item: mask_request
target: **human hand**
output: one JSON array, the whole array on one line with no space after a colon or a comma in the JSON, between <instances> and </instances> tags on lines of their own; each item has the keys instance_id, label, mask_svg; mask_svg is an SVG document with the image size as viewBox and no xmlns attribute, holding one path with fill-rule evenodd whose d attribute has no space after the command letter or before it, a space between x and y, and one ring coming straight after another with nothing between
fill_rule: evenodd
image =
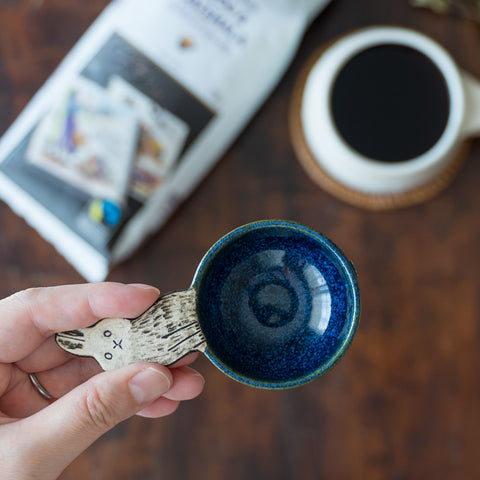
<instances>
[{"instance_id":1,"label":"human hand","mask_svg":"<svg viewBox=\"0 0 480 480\"><path fill-rule=\"evenodd\" d=\"M181 401L194 398L202 391L204 382L200 374L187 366L196 358L195 354L187 356L169 368L155 364L141 363L103 373L95 360L73 357L55 345L54 333L90 326L101 318L118 316L132 318L142 314L158 297L159 291L149 286L100 283L91 284L32 289L20 292L0 301L0 470L2 480L18 479L56 479L67 465L99 437L120 422L136 414L147 417L162 417L175 411ZM30 380L28 373L35 373L40 383L57 400L48 400L39 393Z\"/></svg>"}]
</instances>

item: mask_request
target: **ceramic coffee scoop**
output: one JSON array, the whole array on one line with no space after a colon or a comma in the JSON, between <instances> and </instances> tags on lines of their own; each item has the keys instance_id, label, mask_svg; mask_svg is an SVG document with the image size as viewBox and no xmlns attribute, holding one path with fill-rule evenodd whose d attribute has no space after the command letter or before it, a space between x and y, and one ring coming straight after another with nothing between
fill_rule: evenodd
<instances>
[{"instance_id":1,"label":"ceramic coffee scoop","mask_svg":"<svg viewBox=\"0 0 480 480\"><path fill-rule=\"evenodd\" d=\"M212 246L200 263L190 288L162 295L146 312L134 319L110 318L101 320L92 327L56 334L56 341L61 348L75 355L94 357L105 371L140 361L170 365L192 351L201 351L223 372L235 380L255 387L276 389L294 387L310 381L323 373L339 360L351 342L359 319L360 301L355 269L335 245L317 232L298 224L285 221L268 220L248 224L229 233Z\"/></svg>"}]
</instances>

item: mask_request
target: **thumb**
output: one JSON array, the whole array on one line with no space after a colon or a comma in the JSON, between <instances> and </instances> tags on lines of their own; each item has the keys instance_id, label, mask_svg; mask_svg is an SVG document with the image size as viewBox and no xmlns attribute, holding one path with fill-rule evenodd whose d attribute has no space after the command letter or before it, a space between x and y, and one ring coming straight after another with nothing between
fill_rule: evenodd
<instances>
[{"instance_id":1,"label":"thumb","mask_svg":"<svg viewBox=\"0 0 480 480\"><path fill-rule=\"evenodd\" d=\"M172 376L167 368L157 365L144 363L132 365L119 369L101 373L73 390L36 414L22 421L22 448L28 459L28 467L34 468L37 475L43 470L45 475L34 478L56 478L78 455L103 434L122 421L132 416L166 393L172 385Z\"/></svg>"}]
</instances>

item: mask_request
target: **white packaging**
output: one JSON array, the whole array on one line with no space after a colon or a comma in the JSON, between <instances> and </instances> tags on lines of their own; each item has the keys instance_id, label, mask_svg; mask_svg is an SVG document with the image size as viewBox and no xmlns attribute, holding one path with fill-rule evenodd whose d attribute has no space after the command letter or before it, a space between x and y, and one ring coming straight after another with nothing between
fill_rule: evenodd
<instances>
[{"instance_id":1,"label":"white packaging","mask_svg":"<svg viewBox=\"0 0 480 480\"><path fill-rule=\"evenodd\" d=\"M0 141L0 196L48 240L88 281L101 281L106 277L111 266L127 258L148 236L162 225L183 199L187 197L238 135L278 82L293 58L305 30L313 19L327 4L329 0L118 0L111 3L92 25L30 102ZM122 139L122 156L118 152L115 135ZM125 188L124 178L131 179Z\"/></svg>"}]
</instances>

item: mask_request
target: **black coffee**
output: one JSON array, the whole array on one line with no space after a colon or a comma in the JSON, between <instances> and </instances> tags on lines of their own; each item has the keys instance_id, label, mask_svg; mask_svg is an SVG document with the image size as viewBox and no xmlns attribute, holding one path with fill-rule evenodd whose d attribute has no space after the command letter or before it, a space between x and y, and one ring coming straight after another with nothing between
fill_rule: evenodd
<instances>
[{"instance_id":1,"label":"black coffee","mask_svg":"<svg viewBox=\"0 0 480 480\"><path fill-rule=\"evenodd\" d=\"M423 154L433 146L443 133L449 114L449 95L443 75L430 59L418 51L408 47L390 44L370 48L363 51L348 61L335 80L331 98L331 108L337 129L348 144L364 156L383 162L401 162Z\"/></svg>"}]
</instances>

